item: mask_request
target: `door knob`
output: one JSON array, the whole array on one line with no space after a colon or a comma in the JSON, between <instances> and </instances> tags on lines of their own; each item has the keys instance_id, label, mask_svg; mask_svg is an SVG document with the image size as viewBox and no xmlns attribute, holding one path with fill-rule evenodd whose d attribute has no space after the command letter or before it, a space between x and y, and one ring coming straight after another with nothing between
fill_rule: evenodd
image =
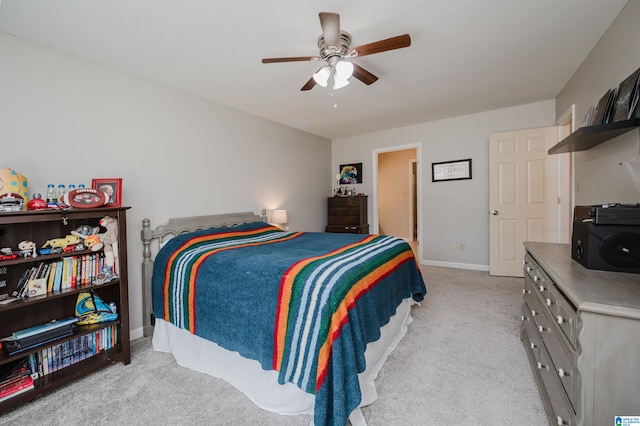
<instances>
[{"instance_id":1,"label":"door knob","mask_svg":"<svg viewBox=\"0 0 640 426\"><path fill-rule=\"evenodd\" d=\"M492 210L491 213L493 215L497 215L500 213L496 210Z\"/></svg>"}]
</instances>

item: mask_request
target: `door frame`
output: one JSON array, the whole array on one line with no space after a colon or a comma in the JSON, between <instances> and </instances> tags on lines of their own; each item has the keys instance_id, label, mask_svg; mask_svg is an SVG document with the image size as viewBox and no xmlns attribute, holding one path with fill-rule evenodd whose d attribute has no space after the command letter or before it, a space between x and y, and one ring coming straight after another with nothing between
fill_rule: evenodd
<instances>
[{"instance_id":1,"label":"door frame","mask_svg":"<svg viewBox=\"0 0 640 426\"><path fill-rule=\"evenodd\" d=\"M417 233L418 250L417 257L420 263L423 251L422 244L422 152L422 143L400 145L376 149L372 150L372 201L371 234L379 234L378 198L378 158L379 154L412 149L416 149L416 161L417 165L416 169L417 215Z\"/></svg>"},{"instance_id":2,"label":"door frame","mask_svg":"<svg viewBox=\"0 0 640 426\"><path fill-rule=\"evenodd\" d=\"M558 241L562 243L571 243L572 225L571 227L574 205L575 207L575 192L574 188L575 176L575 152L558 154L558 195L561 201L558 206L559 225L558 232ZM573 104L556 120L556 125L558 129L558 141L560 141L576 130L575 115L575 104ZM569 126L568 132L563 134L563 127Z\"/></svg>"}]
</instances>

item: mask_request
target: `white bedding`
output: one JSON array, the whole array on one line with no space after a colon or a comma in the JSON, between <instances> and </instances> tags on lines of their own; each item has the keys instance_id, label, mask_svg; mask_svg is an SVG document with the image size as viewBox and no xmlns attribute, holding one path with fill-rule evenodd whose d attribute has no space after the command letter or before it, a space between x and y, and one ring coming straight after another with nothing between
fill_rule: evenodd
<instances>
[{"instance_id":1,"label":"white bedding","mask_svg":"<svg viewBox=\"0 0 640 426\"><path fill-rule=\"evenodd\" d=\"M272 370L263 370L259 362L242 357L236 352L229 351L208 340L203 339L160 319L156 319L153 337L153 350L172 353L179 365L223 379L241 391L258 406L264 409L282 414L313 414L314 396L303 391L291 383L278 384L278 373ZM369 405L378 399L374 381L386 359L406 333L408 325L411 321L410 310L414 300L407 298L398 306L396 314L381 330L381 338L377 341L368 344L365 354L367 365L366 371L358 375L362 396L360 407ZM359 407L351 415L349 419L352 425L366 425Z\"/></svg>"}]
</instances>

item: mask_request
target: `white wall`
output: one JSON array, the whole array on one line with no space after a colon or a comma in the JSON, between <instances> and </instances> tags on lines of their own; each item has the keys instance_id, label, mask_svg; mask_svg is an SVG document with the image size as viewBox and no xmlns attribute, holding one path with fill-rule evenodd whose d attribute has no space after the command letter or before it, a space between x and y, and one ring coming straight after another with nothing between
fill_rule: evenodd
<instances>
[{"instance_id":1,"label":"white wall","mask_svg":"<svg viewBox=\"0 0 640 426\"><path fill-rule=\"evenodd\" d=\"M631 0L624 8L590 53L585 61L567 83L557 98L556 114L563 114L572 104L576 104L576 126L581 128L584 117L590 106L596 103L611 88L617 88L622 81L640 67L640 50L637 45L640 40L640 1ZM615 202L628 203L636 203L640 201L640 195L624 167L618 164L622 161L639 156L639 131L635 129L627 133L588 150L575 153L575 201L577 205L589 205Z\"/></svg>"},{"instance_id":2,"label":"white wall","mask_svg":"<svg viewBox=\"0 0 640 426\"><path fill-rule=\"evenodd\" d=\"M140 234L142 218L150 218L153 227L173 217L247 211L259 213L261 209L287 208L290 229L321 231L326 221L326 196L331 193L331 182L327 179L330 162L330 141L271 122L78 58L0 33L0 167L10 167L28 177L31 192L45 192L47 183L84 183L89 186L92 178L123 177L123 204L129 206L127 225L131 322L132 333L139 332L142 325L141 271L142 249Z\"/></svg>"},{"instance_id":3,"label":"white wall","mask_svg":"<svg viewBox=\"0 0 640 426\"><path fill-rule=\"evenodd\" d=\"M346 138L332 140L332 170L337 170L340 163L363 162L363 181L357 191L372 195L372 167L373 151L390 147L412 144L422 144L422 157L417 159L422 170L422 201L421 212L423 229L421 234L423 263L475 269L488 269L489 257L489 220L488 215L489 189L488 157L490 133L554 125L555 119L554 100L549 100L536 103L486 112ZM431 163L472 158L472 180L431 183ZM452 241L465 243L465 250L450 250L449 246ZM369 217L372 218L372 197L369 197Z\"/></svg>"}]
</instances>

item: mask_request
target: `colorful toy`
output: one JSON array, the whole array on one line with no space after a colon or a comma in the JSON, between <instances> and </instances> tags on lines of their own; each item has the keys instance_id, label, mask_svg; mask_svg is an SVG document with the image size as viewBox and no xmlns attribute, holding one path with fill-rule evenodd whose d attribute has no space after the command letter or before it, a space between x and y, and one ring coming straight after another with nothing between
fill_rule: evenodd
<instances>
[{"instance_id":1,"label":"colorful toy","mask_svg":"<svg viewBox=\"0 0 640 426\"><path fill-rule=\"evenodd\" d=\"M60 248L64 249L65 247L70 245L74 245L80 242L81 238L77 236L73 235L68 235L62 238L51 239L47 241L43 244L42 248Z\"/></svg>"},{"instance_id":2,"label":"colorful toy","mask_svg":"<svg viewBox=\"0 0 640 426\"><path fill-rule=\"evenodd\" d=\"M85 247L91 250L92 251L98 251L103 248L104 244L100 241L100 237L97 235L90 235L86 237L85 237L83 242Z\"/></svg>"},{"instance_id":3,"label":"colorful toy","mask_svg":"<svg viewBox=\"0 0 640 426\"><path fill-rule=\"evenodd\" d=\"M27 203L28 209L29 210L43 210L47 209L47 202L41 198L41 194L37 193L34 193L32 199Z\"/></svg>"},{"instance_id":4,"label":"colorful toy","mask_svg":"<svg viewBox=\"0 0 640 426\"><path fill-rule=\"evenodd\" d=\"M27 178L21 174L9 168L2 168L0 171L0 211L15 211L24 210L27 208L25 200L29 199L28 183Z\"/></svg>"},{"instance_id":5,"label":"colorful toy","mask_svg":"<svg viewBox=\"0 0 640 426\"><path fill-rule=\"evenodd\" d=\"M11 248L5 247L7 248L1 248L0 251L0 260L10 260L18 258L19 253L13 251Z\"/></svg>"},{"instance_id":6,"label":"colorful toy","mask_svg":"<svg viewBox=\"0 0 640 426\"><path fill-rule=\"evenodd\" d=\"M21 257L37 257L37 254L36 245L33 241L23 240L25 241L21 241L18 245L19 253Z\"/></svg>"}]
</instances>

